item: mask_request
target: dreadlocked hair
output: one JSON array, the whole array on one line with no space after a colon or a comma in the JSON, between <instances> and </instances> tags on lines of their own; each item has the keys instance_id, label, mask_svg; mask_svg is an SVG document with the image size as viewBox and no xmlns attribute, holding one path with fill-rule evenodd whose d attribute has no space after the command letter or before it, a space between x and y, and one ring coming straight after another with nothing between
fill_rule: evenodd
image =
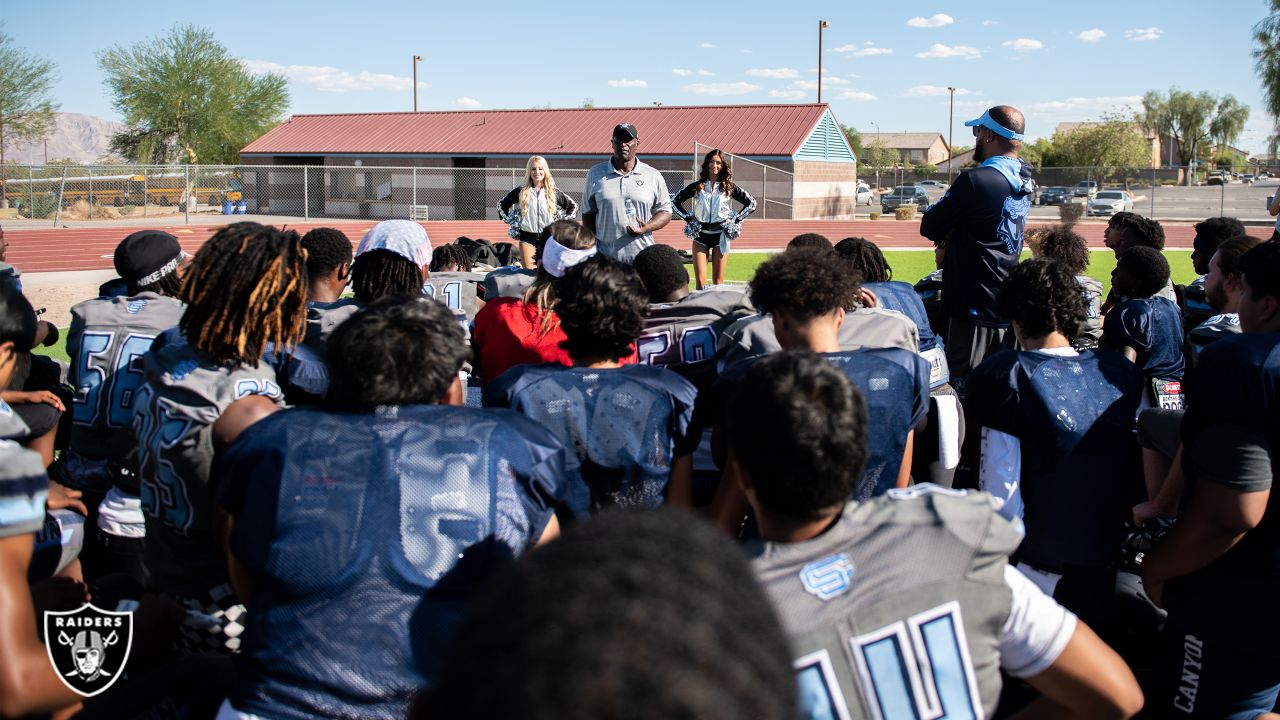
<instances>
[{"instance_id":1,"label":"dreadlocked hair","mask_svg":"<svg viewBox=\"0 0 1280 720\"><path fill-rule=\"evenodd\" d=\"M892 280L892 269L879 247L873 243L861 237L849 237L842 240L834 246L836 253L852 263L861 274L864 282L888 282Z\"/></svg>"},{"instance_id":2,"label":"dreadlocked hair","mask_svg":"<svg viewBox=\"0 0 1280 720\"><path fill-rule=\"evenodd\" d=\"M306 287L305 256L298 233L250 222L230 224L216 232L195 256L184 275L179 298L188 305L179 325L191 344L220 363L257 365L268 341L278 348L291 348L301 339L305 326L305 303Z\"/></svg>"},{"instance_id":3,"label":"dreadlocked hair","mask_svg":"<svg viewBox=\"0 0 1280 720\"><path fill-rule=\"evenodd\" d=\"M455 266L459 272L471 271L472 263L470 255L459 245L455 243L438 246L434 251L429 266L429 272L446 272Z\"/></svg>"},{"instance_id":4,"label":"dreadlocked hair","mask_svg":"<svg viewBox=\"0 0 1280 720\"><path fill-rule=\"evenodd\" d=\"M352 287L356 299L363 304L369 304L382 297L412 295L420 294L424 281L422 270L415 262L391 250L379 249L366 252L356 257L352 267Z\"/></svg>"},{"instance_id":5,"label":"dreadlocked hair","mask_svg":"<svg viewBox=\"0 0 1280 720\"><path fill-rule=\"evenodd\" d=\"M564 220L554 222L545 227L540 234L538 248L535 258L538 263L538 270L534 282L522 293L522 301L540 314L538 334L545 335L559 325L559 320L553 311L557 302L555 286L557 278L549 273L542 265L541 259L548 240L554 237L558 243L571 250L585 250L595 246L596 242L594 235L578 222ZM526 308L527 314L530 308Z\"/></svg>"}]
</instances>

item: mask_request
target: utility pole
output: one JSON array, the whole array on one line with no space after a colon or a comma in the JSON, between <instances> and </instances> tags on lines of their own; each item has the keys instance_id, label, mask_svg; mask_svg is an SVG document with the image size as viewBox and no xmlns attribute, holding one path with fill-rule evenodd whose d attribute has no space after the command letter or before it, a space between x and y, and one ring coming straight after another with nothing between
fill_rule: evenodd
<instances>
[{"instance_id":1,"label":"utility pole","mask_svg":"<svg viewBox=\"0 0 1280 720\"><path fill-rule=\"evenodd\" d=\"M948 185L952 183L953 163L954 157L952 147L953 117L954 95L956 88L950 86L946 88L949 92L949 114L948 137Z\"/></svg>"},{"instance_id":2,"label":"utility pole","mask_svg":"<svg viewBox=\"0 0 1280 720\"><path fill-rule=\"evenodd\" d=\"M817 100L820 105L822 102L822 57L823 35L823 29L829 27L829 22L820 19L818 29L818 59Z\"/></svg>"},{"instance_id":3,"label":"utility pole","mask_svg":"<svg viewBox=\"0 0 1280 720\"><path fill-rule=\"evenodd\" d=\"M877 156L876 161L876 188L878 192L880 187L879 183L880 179L880 160ZM877 154L880 147L880 129L878 125L875 121L870 121L876 129L876 140Z\"/></svg>"},{"instance_id":4,"label":"utility pole","mask_svg":"<svg viewBox=\"0 0 1280 720\"><path fill-rule=\"evenodd\" d=\"M413 111L418 113L418 91L417 70L418 64L423 58L419 55L413 55Z\"/></svg>"}]
</instances>

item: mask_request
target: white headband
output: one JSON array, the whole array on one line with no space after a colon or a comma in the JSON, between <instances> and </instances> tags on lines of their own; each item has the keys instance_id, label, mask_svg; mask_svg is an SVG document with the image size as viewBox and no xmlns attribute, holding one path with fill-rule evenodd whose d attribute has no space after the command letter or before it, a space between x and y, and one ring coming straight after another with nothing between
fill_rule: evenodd
<instances>
[{"instance_id":1,"label":"white headband","mask_svg":"<svg viewBox=\"0 0 1280 720\"><path fill-rule=\"evenodd\" d=\"M552 235L547 240L543 248L542 265L551 275L558 278L563 277L566 271L570 268L597 254L596 245L584 250L575 250L567 248L558 242Z\"/></svg>"}]
</instances>

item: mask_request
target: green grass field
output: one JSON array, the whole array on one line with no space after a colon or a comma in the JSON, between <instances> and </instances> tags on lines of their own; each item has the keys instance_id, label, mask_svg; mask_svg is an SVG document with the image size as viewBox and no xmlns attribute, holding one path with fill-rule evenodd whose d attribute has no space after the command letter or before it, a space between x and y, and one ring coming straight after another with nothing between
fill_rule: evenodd
<instances>
[{"instance_id":1,"label":"green grass field","mask_svg":"<svg viewBox=\"0 0 1280 720\"><path fill-rule=\"evenodd\" d=\"M885 256L894 272L894 279L914 283L934 269L934 256L932 252L922 251L885 251ZM769 253L734 253L729 256L726 274L728 282L749 282L757 266L767 259ZM1091 262L1085 274L1100 280L1104 287L1104 298L1110 287L1110 277L1116 261L1110 250L1091 251ZM1173 282L1185 285L1195 279L1196 275L1191 265L1190 251L1172 250L1164 253L1172 268ZM61 340L55 347L41 348L36 351L67 363L68 359L65 347L65 328Z\"/></svg>"}]
</instances>

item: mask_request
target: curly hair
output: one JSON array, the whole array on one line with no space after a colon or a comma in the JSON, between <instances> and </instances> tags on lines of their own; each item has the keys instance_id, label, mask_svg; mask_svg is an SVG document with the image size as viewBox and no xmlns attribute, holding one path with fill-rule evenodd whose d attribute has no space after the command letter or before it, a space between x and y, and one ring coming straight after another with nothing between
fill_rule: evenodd
<instances>
[{"instance_id":1,"label":"curly hair","mask_svg":"<svg viewBox=\"0 0 1280 720\"><path fill-rule=\"evenodd\" d=\"M443 272L454 271L465 272L470 270L472 266L471 257L462 246L456 243L452 243L439 246L433 252L429 267L429 272Z\"/></svg>"},{"instance_id":2,"label":"curly hair","mask_svg":"<svg viewBox=\"0 0 1280 720\"><path fill-rule=\"evenodd\" d=\"M605 358L614 361L631 353L634 341L642 334L648 307L648 295L638 273L632 266L601 255L597 255L572 267L556 283L556 294L560 298L555 310L567 339L559 344L576 360L582 358Z\"/></svg>"},{"instance_id":3,"label":"curly hair","mask_svg":"<svg viewBox=\"0 0 1280 720\"><path fill-rule=\"evenodd\" d=\"M257 366L269 341L279 348L292 348L301 338L305 328L305 256L298 233L252 222L239 222L221 228L199 250L184 275L179 297L187 306L179 324L190 344L222 364L242 363Z\"/></svg>"},{"instance_id":4,"label":"curly hair","mask_svg":"<svg viewBox=\"0 0 1280 720\"><path fill-rule=\"evenodd\" d=\"M328 340L327 361L332 373L331 399L339 403L354 406L421 404L437 403L452 384L469 352L459 323L445 306L425 297L389 296L377 300L339 325Z\"/></svg>"},{"instance_id":5,"label":"curly hair","mask_svg":"<svg viewBox=\"0 0 1280 720\"><path fill-rule=\"evenodd\" d=\"M1211 217L1194 225L1195 235L1193 241L1193 251L1191 257L1195 271L1200 274L1207 273L1210 260L1223 243L1229 239L1246 235L1246 230L1243 224L1237 218L1223 217Z\"/></svg>"},{"instance_id":6,"label":"curly hair","mask_svg":"<svg viewBox=\"0 0 1280 720\"><path fill-rule=\"evenodd\" d=\"M1119 289L1121 293L1137 298L1144 298L1153 296L1161 291L1170 280L1170 268L1167 260L1159 250L1148 246L1136 245L1125 250L1117 260L1117 268L1127 279L1131 287Z\"/></svg>"},{"instance_id":7,"label":"curly hair","mask_svg":"<svg viewBox=\"0 0 1280 720\"><path fill-rule=\"evenodd\" d=\"M750 367L733 396L728 423L729 452L742 465L755 490L762 514L798 522L810 522L850 499L869 455L867 440L868 409L864 396L841 371L818 355L803 351L785 351L764 356Z\"/></svg>"},{"instance_id":8,"label":"curly hair","mask_svg":"<svg viewBox=\"0 0 1280 720\"><path fill-rule=\"evenodd\" d=\"M357 300L367 305L382 297L419 295L424 282L422 270L415 262L391 250L379 249L366 252L356 257L352 267L352 289Z\"/></svg>"},{"instance_id":9,"label":"curly hair","mask_svg":"<svg viewBox=\"0 0 1280 720\"><path fill-rule=\"evenodd\" d=\"M699 177L698 188L699 192L705 189L705 184L709 181L719 181L722 185L724 195L732 195L734 188L734 184L732 180L732 171L730 165L720 149L712 149L706 153L702 162ZM709 168L710 162L713 157L719 157L722 164L720 174L715 178L711 178Z\"/></svg>"},{"instance_id":10,"label":"curly hair","mask_svg":"<svg viewBox=\"0 0 1280 720\"><path fill-rule=\"evenodd\" d=\"M788 642L771 604L739 548L692 514L666 509L614 513L566 530L561 538L520 558L477 594L464 615L440 665L442 672L410 708L409 718L521 718L525 720L592 720L600 718L698 718L702 720L782 720L795 717L799 702ZM493 691L492 679L504 678L502 691Z\"/></svg>"},{"instance_id":11,"label":"curly hair","mask_svg":"<svg viewBox=\"0 0 1280 720\"><path fill-rule=\"evenodd\" d=\"M1016 265L998 290L995 306L997 313L1018 324L1027 338L1042 338L1056 330L1069 338L1076 336L1087 312L1085 299L1071 269L1062 262L1047 257L1031 258Z\"/></svg>"},{"instance_id":12,"label":"curly hair","mask_svg":"<svg viewBox=\"0 0 1280 720\"><path fill-rule=\"evenodd\" d=\"M1040 239L1039 255L1062 262L1074 275L1082 274L1090 262L1090 257L1086 242L1083 237L1074 231L1071 226L1063 225L1053 225L1048 228L1041 230Z\"/></svg>"},{"instance_id":13,"label":"curly hair","mask_svg":"<svg viewBox=\"0 0 1280 720\"><path fill-rule=\"evenodd\" d=\"M801 248L774 255L759 266L749 285L750 299L755 307L766 314L781 309L802 323L842 308L849 309L856 305L861 282L860 274L850 263L831 251L815 248Z\"/></svg>"},{"instance_id":14,"label":"curly hair","mask_svg":"<svg viewBox=\"0 0 1280 720\"><path fill-rule=\"evenodd\" d=\"M1159 250L1163 250L1165 243L1165 233L1159 222L1130 212L1119 212L1108 221L1108 226L1116 233L1117 241L1117 246L1122 252L1132 246L1145 246Z\"/></svg>"},{"instance_id":15,"label":"curly hair","mask_svg":"<svg viewBox=\"0 0 1280 720\"><path fill-rule=\"evenodd\" d=\"M343 264L351 265L353 256L351 240L342 232L334 228L320 227L308 231L302 238L302 246L307 253L306 267L309 277L322 277L328 275Z\"/></svg>"},{"instance_id":16,"label":"curly hair","mask_svg":"<svg viewBox=\"0 0 1280 720\"><path fill-rule=\"evenodd\" d=\"M842 257L851 262L861 275L863 282L888 282L892 280L892 269L880 248L872 242L860 237L848 237L836 244L834 250Z\"/></svg>"},{"instance_id":17,"label":"curly hair","mask_svg":"<svg viewBox=\"0 0 1280 720\"><path fill-rule=\"evenodd\" d=\"M634 266L648 291L649 302L654 303L665 302L667 298L682 288L687 288L689 283L689 274L679 253L671 245L655 244L644 249L634 258Z\"/></svg>"},{"instance_id":18,"label":"curly hair","mask_svg":"<svg viewBox=\"0 0 1280 720\"><path fill-rule=\"evenodd\" d=\"M805 248L832 249L833 245L829 239L822 235L817 233L803 233L794 237L787 245L786 250Z\"/></svg>"}]
</instances>

